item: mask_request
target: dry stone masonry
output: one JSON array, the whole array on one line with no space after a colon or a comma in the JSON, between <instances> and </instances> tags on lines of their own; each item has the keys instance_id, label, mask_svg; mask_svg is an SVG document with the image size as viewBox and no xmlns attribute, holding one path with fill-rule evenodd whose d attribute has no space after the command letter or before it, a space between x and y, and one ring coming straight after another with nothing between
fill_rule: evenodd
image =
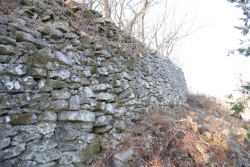
<instances>
[{"instance_id":1,"label":"dry stone masonry","mask_svg":"<svg viewBox=\"0 0 250 167\"><path fill-rule=\"evenodd\" d=\"M141 56L134 55L113 44L101 41L82 32L70 28L68 22L49 22L45 25L32 29L27 27L25 19L7 19L0 16L0 167L18 166L41 167L58 166L80 166L84 163L91 163L94 157L105 145L105 138L101 138L99 134L110 133L118 140L122 140L122 133L130 121L138 119L144 114L153 103L159 106L167 106L171 104L186 102L187 88L183 72L168 60L162 58L159 53L145 50ZM118 29L110 20L100 17L91 20L107 32L111 38L118 38L127 43L131 42L130 38L118 34ZM41 21L50 19L54 11L46 10L46 12L41 11L38 15ZM33 15L35 10L28 12L32 6L17 8L20 15ZM33 8L39 9L40 1L35 1ZM27 0L26 3L33 2ZM41 13L45 14L41 17Z\"/></svg>"}]
</instances>

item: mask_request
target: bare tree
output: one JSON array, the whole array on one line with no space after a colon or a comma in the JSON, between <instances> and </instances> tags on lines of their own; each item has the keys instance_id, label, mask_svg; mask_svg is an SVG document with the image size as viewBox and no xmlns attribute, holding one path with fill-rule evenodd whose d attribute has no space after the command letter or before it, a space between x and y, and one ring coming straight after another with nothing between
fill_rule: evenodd
<instances>
[{"instance_id":1,"label":"bare tree","mask_svg":"<svg viewBox=\"0 0 250 167\"><path fill-rule=\"evenodd\" d=\"M163 0L83 0L88 3L91 10L94 6L105 14L105 16L113 19L117 23L118 27L124 30L128 35L132 35L141 42L154 49L158 51L166 57L168 57L173 54L179 41L183 38L192 33L191 28L193 24L193 19L191 22L187 22L188 12L180 19L176 19L179 14L175 7L169 3L170 0L165 1ZM162 11L159 15L155 15L159 9Z\"/></svg>"}]
</instances>

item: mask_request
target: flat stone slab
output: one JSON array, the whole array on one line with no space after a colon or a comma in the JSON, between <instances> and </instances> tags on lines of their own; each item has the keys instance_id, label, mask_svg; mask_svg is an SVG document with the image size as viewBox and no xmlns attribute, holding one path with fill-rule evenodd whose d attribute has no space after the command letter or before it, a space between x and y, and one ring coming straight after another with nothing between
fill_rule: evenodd
<instances>
[{"instance_id":1,"label":"flat stone slab","mask_svg":"<svg viewBox=\"0 0 250 167\"><path fill-rule=\"evenodd\" d=\"M114 158L119 160L123 162L126 162L132 159L133 152L134 151L130 149L121 153L116 154L115 153Z\"/></svg>"},{"instance_id":2,"label":"flat stone slab","mask_svg":"<svg viewBox=\"0 0 250 167\"><path fill-rule=\"evenodd\" d=\"M95 121L95 117L94 113L90 112L91 111L82 110L80 111L64 111L59 113L58 116L58 120L61 121L71 121L88 122L93 122Z\"/></svg>"}]
</instances>

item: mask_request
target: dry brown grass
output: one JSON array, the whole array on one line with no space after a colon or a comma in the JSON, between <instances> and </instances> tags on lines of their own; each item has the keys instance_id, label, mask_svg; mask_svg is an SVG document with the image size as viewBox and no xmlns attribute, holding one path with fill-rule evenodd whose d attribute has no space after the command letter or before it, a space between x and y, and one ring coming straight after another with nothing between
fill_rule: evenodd
<instances>
[{"instance_id":1,"label":"dry brown grass","mask_svg":"<svg viewBox=\"0 0 250 167\"><path fill-rule=\"evenodd\" d=\"M236 165L230 156L231 154L235 154L243 160L242 153L237 150L232 142L234 134L231 132L227 135L222 132L233 127L237 129L238 124L230 123L229 119L224 120L225 116L227 112L224 106L214 98L201 95L190 95L188 98L188 102L190 106L172 106L165 110L155 106L152 106L149 113L140 120L134 123L125 133L127 137L120 141L117 148L110 148L108 142L108 149L99 155L97 157L94 162L94 166L112 166L114 159L114 154L119 153L130 148L134 151L133 159L124 165L127 166L164 167L184 166L182 167L195 166L210 166L204 164L206 157L210 157L210 158L215 166L221 166L227 164L227 166L231 166ZM205 126L211 133L211 139L201 134L201 127ZM248 144L244 147L238 145L236 147L246 151L250 151L246 149L250 146L249 141ZM138 133L138 129L142 128L145 127L141 133ZM201 153L200 147L205 152Z\"/></svg>"}]
</instances>

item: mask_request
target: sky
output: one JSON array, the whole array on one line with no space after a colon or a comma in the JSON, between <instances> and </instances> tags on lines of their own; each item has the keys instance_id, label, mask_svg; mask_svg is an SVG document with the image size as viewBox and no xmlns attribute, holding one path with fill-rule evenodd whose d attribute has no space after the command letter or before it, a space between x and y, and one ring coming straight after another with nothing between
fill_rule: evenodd
<instances>
[{"instance_id":1,"label":"sky","mask_svg":"<svg viewBox=\"0 0 250 167\"><path fill-rule=\"evenodd\" d=\"M203 93L221 98L233 92L237 88L239 72L240 74L241 72L246 80L250 80L250 59L243 56L227 56L228 50L235 49L239 46L239 41L242 37L241 32L233 27L243 23L238 19L243 16L241 9L235 7L235 4L230 3L225 0L174 0L179 2L179 8L183 11L191 8L194 20L194 28L202 26L202 27L189 36L182 40L180 47L180 60L183 64L182 69L185 75L188 87L192 93Z\"/></svg>"}]
</instances>

